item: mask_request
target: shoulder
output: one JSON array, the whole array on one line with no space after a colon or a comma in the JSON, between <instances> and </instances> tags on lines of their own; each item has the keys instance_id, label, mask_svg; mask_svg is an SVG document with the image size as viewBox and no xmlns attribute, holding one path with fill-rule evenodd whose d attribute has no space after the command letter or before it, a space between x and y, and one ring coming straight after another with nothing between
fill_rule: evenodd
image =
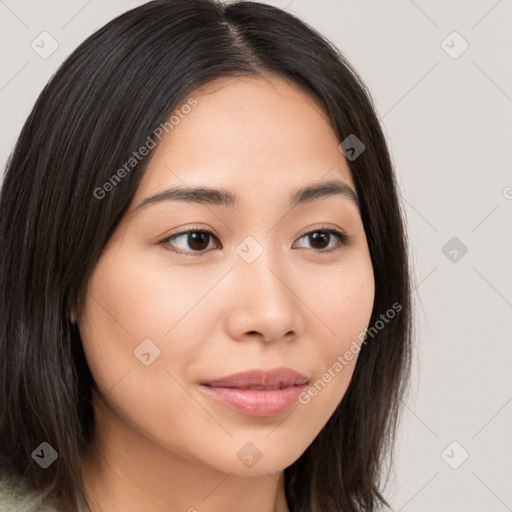
<instances>
[{"instance_id":1,"label":"shoulder","mask_svg":"<svg viewBox=\"0 0 512 512\"><path fill-rule=\"evenodd\" d=\"M55 507L41 504L41 500L36 492L30 489L27 484L23 480L8 476L0 476L0 512L59 512L59 509Z\"/></svg>"}]
</instances>

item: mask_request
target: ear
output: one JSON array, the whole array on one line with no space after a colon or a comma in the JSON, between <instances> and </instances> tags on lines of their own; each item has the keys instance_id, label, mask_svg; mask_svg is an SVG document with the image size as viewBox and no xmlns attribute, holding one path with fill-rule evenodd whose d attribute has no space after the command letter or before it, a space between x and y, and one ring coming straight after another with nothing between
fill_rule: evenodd
<instances>
[{"instance_id":1,"label":"ear","mask_svg":"<svg viewBox=\"0 0 512 512\"><path fill-rule=\"evenodd\" d=\"M76 322L76 315L74 310L72 309L70 309L68 315L68 317L73 324L77 323Z\"/></svg>"}]
</instances>

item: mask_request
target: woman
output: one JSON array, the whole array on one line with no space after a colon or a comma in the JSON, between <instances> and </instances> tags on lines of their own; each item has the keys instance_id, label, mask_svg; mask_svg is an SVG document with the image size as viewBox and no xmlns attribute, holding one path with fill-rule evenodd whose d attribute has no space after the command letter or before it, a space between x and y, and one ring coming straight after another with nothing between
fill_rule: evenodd
<instances>
[{"instance_id":1,"label":"woman","mask_svg":"<svg viewBox=\"0 0 512 512\"><path fill-rule=\"evenodd\" d=\"M156 0L125 13L98 30L74 51L43 90L21 133L7 167L0 199L0 351L2 392L0 468L4 510L135 511L317 511L370 511L387 502L382 493L401 404L407 387L411 353L411 310L406 238L390 156L368 90L342 54L313 29L285 11L259 3L224 4L208 0Z\"/></svg>"}]
</instances>

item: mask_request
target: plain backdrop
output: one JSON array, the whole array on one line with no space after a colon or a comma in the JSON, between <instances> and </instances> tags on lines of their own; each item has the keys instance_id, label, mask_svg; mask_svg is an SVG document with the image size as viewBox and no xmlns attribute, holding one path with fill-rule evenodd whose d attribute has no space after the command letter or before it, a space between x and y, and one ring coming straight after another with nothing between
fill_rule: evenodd
<instances>
[{"instance_id":1,"label":"plain backdrop","mask_svg":"<svg viewBox=\"0 0 512 512\"><path fill-rule=\"evenodd\" d=\"M396 165L411 247L410 256L415 279L416 325L414 376L399 435L396 480L385 492L394 510L408 512L501 512L512 509L512 268L512 2L508 0L451 1L403 0L330 0L291 0L268 2L299 16L333 41L360 73L372 93ZM2 171L19 132L40 91L60 64L87 36L115 16L143 2L120 0L0 0L0 106L1 110L0 161Z\"/></svg>"}]
</instances>

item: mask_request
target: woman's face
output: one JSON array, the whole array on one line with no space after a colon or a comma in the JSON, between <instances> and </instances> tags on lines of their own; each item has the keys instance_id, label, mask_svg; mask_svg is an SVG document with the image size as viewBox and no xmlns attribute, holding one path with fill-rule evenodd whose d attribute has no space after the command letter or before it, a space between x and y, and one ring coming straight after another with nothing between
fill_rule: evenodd
<instances>
[{"instance_id":1,"label":"woman's face","mask_svg":"<svg viewBox=\"0 0 512 512\"><path fill-rule=\"evenodd\" d=\"M177 108L178 114L153 155L127 214L110 240L91 277L79 325L87 361L103 398L99 428L120 429L131 450L151 446L172 457L180 456L227 473L252 475L278 472L293 463L313 441L341 401L353 373L361 334L369 324L374 298L374 278L366 237L357 205L348 192L303 194L294 204L291 200L297 190L336 181L355 192L352 176L336 136L319 105L300 89L280 79L224 78L199 88ZM257 375L211 385L212 381L242 372L287 368L303 375L309 385L298 386L302 381L278 370L273 381ZM221 195L190 194L194 187L228 190L237 203L221 202ZM139 206L145 199L175 187L181 191ZM335 230L351 237L348 244L325 230ZM265 389L246 389L260 383ZM355 355L350 359L344 356L348 350Z\"/></svg>"}]
</instances>

